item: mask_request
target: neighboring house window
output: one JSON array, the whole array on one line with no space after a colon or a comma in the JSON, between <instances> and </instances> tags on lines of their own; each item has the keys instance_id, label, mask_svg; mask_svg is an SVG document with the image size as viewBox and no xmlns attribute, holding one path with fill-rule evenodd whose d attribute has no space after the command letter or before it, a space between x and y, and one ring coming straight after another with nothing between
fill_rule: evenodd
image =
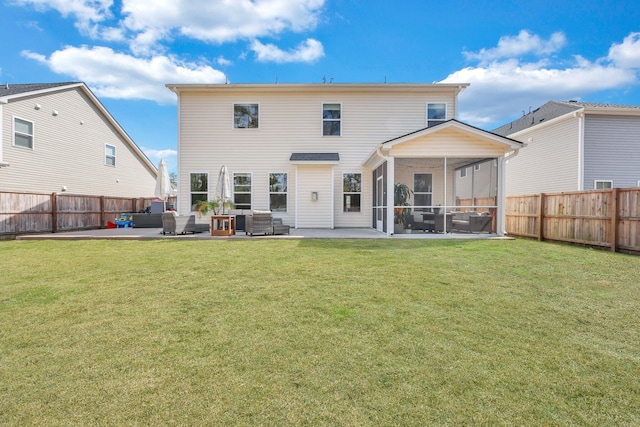
<instances>
[{"instance_id":1,"label":"neighboring house window","mask_svg":"<svg viewBox=\"0 0 640 427\"><path fill-rule=\"evenodd\" d=\"M467 176L467 169L466 167L461 169L460 170L460 177L463 178Z\"/></svg>"},{"instance_id":2,"label":"neighboring house window","mask_svg":"<svg viewBox=\"0 0 640 427\"><path fill-rule=\"evenodd\" d=\"M427 127L431 127L438 124L443 123L446 119L446 103L430 103L427 107Z\"/></svg>"},{"instance_id":3,"label":"neighboring house window","mask_svg":"<svg viewBox=\"0 0 640 427\"><path fill-rule=\"evenodd\" d=\"M341 104L323 104L323 111L322 115L323 119L323 136L341 136Z\"/></svg>"},{"instance_id":4,"label":"neighboring house window","mask_svg":"<svg viewBox=\"0 0 640 427\"><path fill-rule=\"evenodd\" d=\"M105 165L110 166L115 166L116 164L116 147L112 145L106 144L105 147Z\"/></svg>"},{"instance_id":5,"label":"neighboring house window","mask_svg":"<svg viewBox=\"0 0 640 427\"><path fill-rule=\"evenodd\" d=\"M343 212L361 212L361 173L343 173Z\"/></svg>"},{"instance_id":6,"label":"neighboring house window","mask_svg":"<svg viewBox=\"0 0 640 427\"><path fill-rule=\"evenodd\" d=\"M480 169L480 164L476 164L475 166L474 164L474 171L479 171Z\"/></svg>"},{"instance_id":7,"label":"neighboring house window","mask_svg":"<svg viewBox=\"0 0 640 427\"><path fill-rule=\"evenodd\" d=\"M25 148L32 149L34 148L34 141L33 124L32 122L17 118L14 118L14 145Z\"/></svg>"},{"instance_id":8,"label":"neighboring house window","mask_svg":"<svg viewBox=\"0 0 640 427\"><path fill-rule=\"evenodd\" d=\"M196 205L201 201L208 201L208 173L190 173L190 193L191 211L195 211Z\"/></svg>"},{"instance_id":9,"label":"neighboring house window","mask_svg":"<svg viewBox=\"0 0 640 427\"><path fill-rule=\"evenodd\" d=\"M233 177L234 193L234 204L236 209L251 209L252 195L252 175L249 173L234 173Z\"/></svg>"},{"instance_id":10,"label":"neighboring house window","mask_svg":"<svg viewBox=\"0 0 640 427\"><path fill-rule=\"evenodd\" d=\"M596 179L594 188L597 189L611 189L613 186L613 181L609 180L597 180Z\"/></svg>"},{"instance_id":11,"label":"neighboring house window","mask_svg":"<svg viewBox=\"0 0 640 427\"><path fill-rule=\"evenodd\" d=\"M234 128L243 129L255 129L259 128L259 104L234 104Z\"/></svg>"},{"instance_id":12,"label":"neighboring house window","mask_svg":"<svg viewBox=\"0 0 640 427\"><path fill-rule=\"evenodd\" d=\"M414 174L414 206L424 208L432 205L432 174Z\"/></svg>"},{"instance_id":13,"label":"neighboring house window","mask_svg":"<svg viewBox=\"0 0 640 427\"><path fill-rule=\"evenodd\" d=\"M287 212L287 173L269 173L269 206L271 211L276 212Z\"/></svg>"}]
</instances>

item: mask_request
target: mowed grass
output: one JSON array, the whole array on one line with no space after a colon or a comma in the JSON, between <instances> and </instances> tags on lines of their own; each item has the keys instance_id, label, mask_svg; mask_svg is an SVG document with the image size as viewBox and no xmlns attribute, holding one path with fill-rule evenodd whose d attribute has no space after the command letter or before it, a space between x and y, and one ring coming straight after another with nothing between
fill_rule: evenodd
<instances>
[{"instance_id":1,"label":"mowed grass","mask_svg":"<svg viewBox=\"0 0 640 427\"><path fill-rule=\"evenodd\" d=\"M172 241L0 241L0 425L301 425L396 426L453 425L640 425L640 257L533 241L302 240Z\"/></svg>"}]
</instances>

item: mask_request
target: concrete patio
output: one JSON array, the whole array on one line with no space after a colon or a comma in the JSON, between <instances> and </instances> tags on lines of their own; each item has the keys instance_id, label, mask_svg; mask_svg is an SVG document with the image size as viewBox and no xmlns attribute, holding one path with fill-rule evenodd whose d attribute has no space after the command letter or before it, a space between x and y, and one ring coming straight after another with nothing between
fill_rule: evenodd
<instances>
[{"instance_id":1,"label":"concrete patio","mask_svg":"<svg viewBox=\"0 0 640 427\"><path fill-rule=\"evenodd\" d=\"M162 228L117 228L113 229L100 229L38 234L33 234L17 236L15 240L100 240L104 239L125 240L179 239L218 240L240 239L244 240L251 239L480 239L501 238L495 234L453 234L423 233L419 232L410 234L398 234L390 236L369 228L306 229L291 229L290 235L261 235L247 236L241 231L233 236L213 236L208 232L173 235L162 235Z\"/></svg>"}]
</instances>

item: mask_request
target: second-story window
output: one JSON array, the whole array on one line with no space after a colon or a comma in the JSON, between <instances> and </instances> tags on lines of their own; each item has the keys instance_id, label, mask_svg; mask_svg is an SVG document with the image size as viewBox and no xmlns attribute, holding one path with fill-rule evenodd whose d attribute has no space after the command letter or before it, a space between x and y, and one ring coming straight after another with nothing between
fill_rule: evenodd
<instances>
[{"instance_id":1,"label":"second-story window","mask_svg":"<svg viewBox=\"0 0 640 427\"><path fill-rule=\"evenodd\" d=\"M32 149L34 148L33 138L33 123L29 121L23 120L18 118L14 118L14 145L25 148Z\"/></svg>"},{"instance_id":2,"label":"second-story window","mask_svg":"<svg viewBox=\"0 0 640 427\"><path fill-rule=\"evenodd\" d=\"M234 104L234 128L243 129L259 129L259 104L248 103L246 104Z\"/></svg>"},{"instance_id":3,"label":"second-story window","mask_svg":"<svg viewBox=\"0 0 640 427\"><path fill-rule=\"evenodd\" d=\"M105 165L110 166L115 166L116 164L116 147L112 145L106 144L105 147Z\"/></svg>"},{"instance_id":4,"label":"second-story window","mask_svg":"<svg viewBox=\"0 0 640 427\"><path fill-rule=\"evenodd\" d=\"M427 107L427 127L431 127L446 121L446 103L429 103Z\"/></svg>"},{"instance_id":5,"label":"second-story window","mask_svg":"<svg viewBox=\"0 0 640 427\"><path fill-rule=\"evenodd\" d=\"M341 136L341 104L323 104L323 111L322 115L323 121L323 136Z\"/></svg>"}]
</instances>

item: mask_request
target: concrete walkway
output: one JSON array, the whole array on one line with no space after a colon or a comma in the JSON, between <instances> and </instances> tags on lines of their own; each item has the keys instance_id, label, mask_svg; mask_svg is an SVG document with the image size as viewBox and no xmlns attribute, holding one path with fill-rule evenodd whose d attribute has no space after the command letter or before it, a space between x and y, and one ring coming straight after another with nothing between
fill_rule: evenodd
<instances>
[{"instance_id":1,"label":"concrete walkway","mask_svg":"<svg viewBox=\"0 0 640 427\"><path fill-rule=\"evenodd\" d=\"M163 235L160 228L117 228L115 229L102 229L25 235L17 236L16 240L100 240L104 239L127 240L174 239L220 240L237 239L362 239L477 239L498 238L497 234L447 234L427 233L399 234L390 236L369 228L306 229L292 229L290 235L262 236L246 236L244 232L240 231L236 235L227 237L213 236L208 232L180 235Z\"/></svg>"}]
</instances>

